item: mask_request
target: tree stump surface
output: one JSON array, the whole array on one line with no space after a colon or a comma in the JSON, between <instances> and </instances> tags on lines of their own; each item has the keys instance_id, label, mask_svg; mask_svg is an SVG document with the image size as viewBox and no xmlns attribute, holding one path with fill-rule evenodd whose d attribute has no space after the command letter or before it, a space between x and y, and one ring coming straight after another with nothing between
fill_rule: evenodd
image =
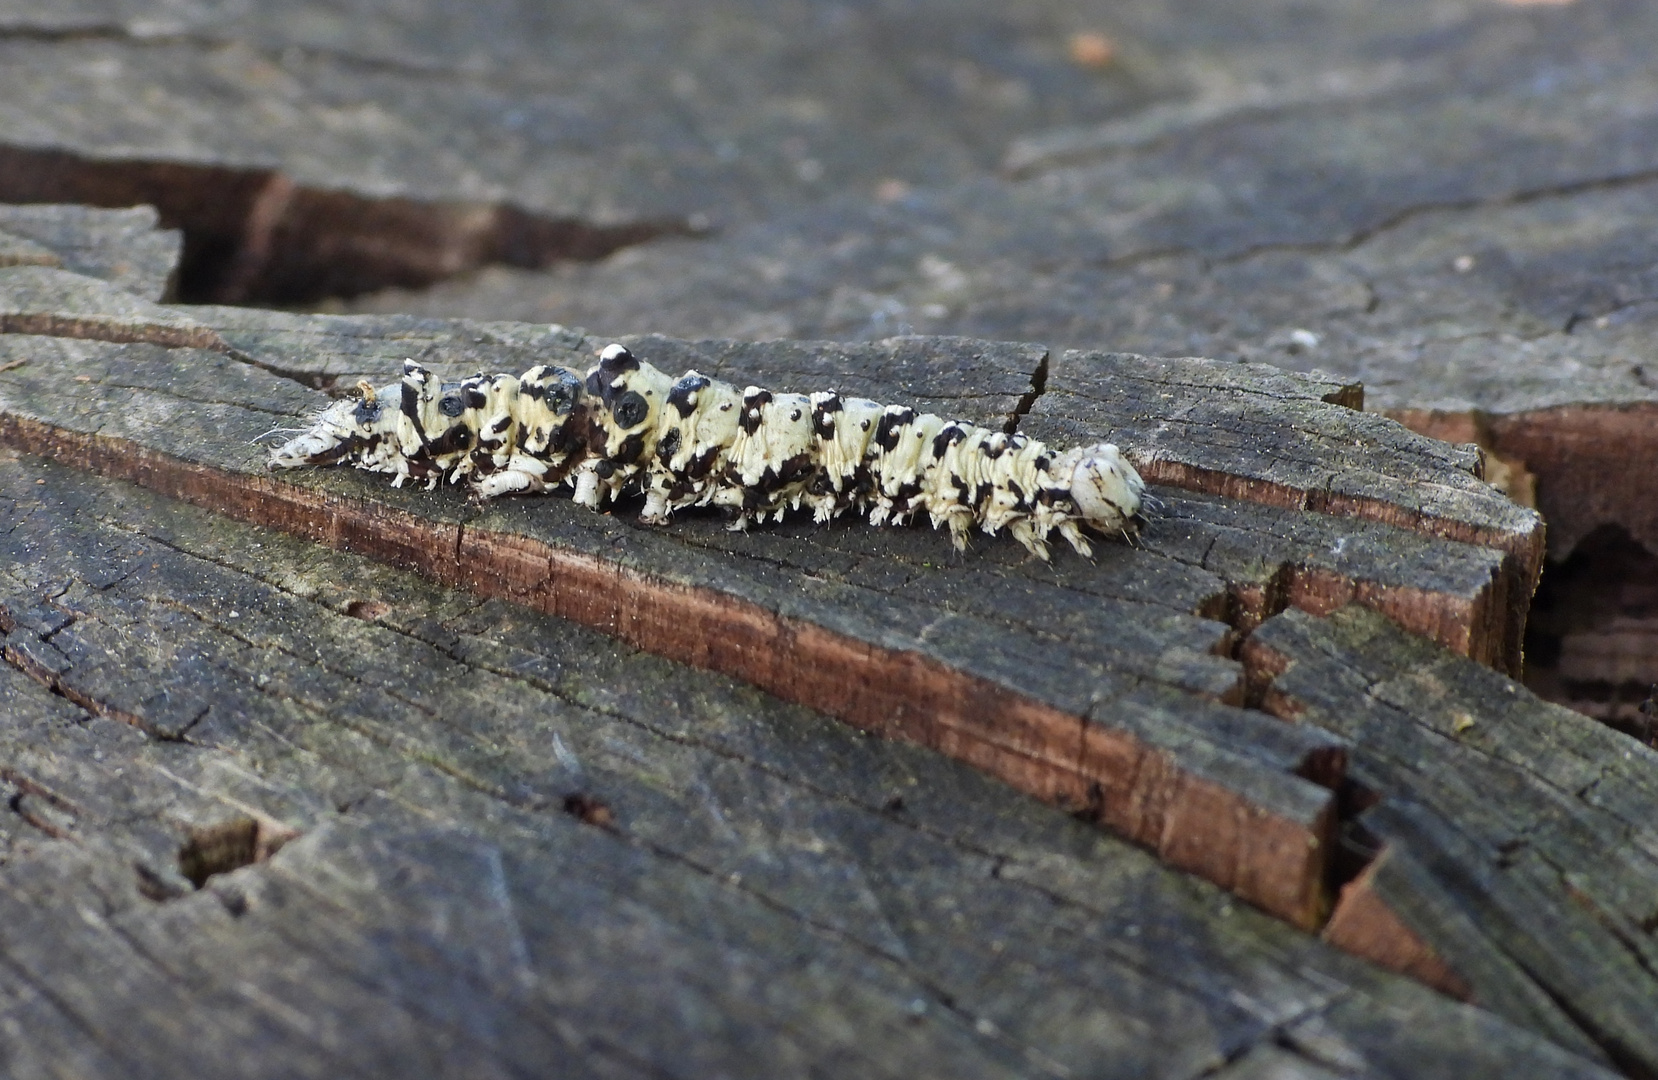
<instances>
[{"instance_id":1,"label":"tree stump surface","mask_svg":"<svg viewBox=\"0 0 1658 1080\"><path fill-rule=\"evenodd\" d=\"M1546 697L1639 733L1658 664L1658 438L1651 209L1658 180L1657 16L1644 0L1401 0L1385 5L1247 0L1223 6L1148 0L915 0L899 5L719 0L692 8L651 0L589 6L501 0L460 12L431 1L291 0L255 5L147 0L0 1L0 201L152 206L186 238L174 289L184 299L581 325L603 335L867 341L902 334L1038 342L1050 348L1233 359L1328 373L1368 388L1368 405L1425 434L1486 449L1489 479L1547 516L1553 577L1537 600L1526 681ZM0 264L38 261L37 238L0 225Z\"/></svg>"},{"instance_id":2,"label":"tree stump surface","mask_svg":"<svg viewBox=\"0 0 1658 1080\"><path fill-rule=\"evenodd\" d=\"M620 4L0 0L0 205L0 247L0 791L0 1054L12 1076L669 1075L1658 1076L1653 827L1658 660L1658 391L1652 359L1658 12L1639 0L1399 0L1385 4L1091 0ZM1035 566L1012 541L980 539L961 557L933 531L791 521L734 535L697 513L655 530L554 497L479 506L345 471L268 474L257 438L413 358L447 376L555 362L583 368L612 339L656 364L797 391L834 387L1068 444L1113 438L1147 477L1160 504L1140 542Z\"/></svg>"},{"instance_id":3,"label":"tree stump surface","mask_svg":"<svg viewBox=\"0 0 1658 1080\"><path fill-rule=\"evenodd\" d=\"M645 360L788 389L838 388L1073 442L1114 436L1147 470L1161 504L1140 541L1037 564L1009 539L982 539L961 557L933 530L790 521L736 535L700 513L656 529L549 496L473 506L454 490L410 491L348 469L268 474L259 435L297 422L360 378L389 379L409 356L445 374L589 361L602 340L556 326L163 305L39 260L0 270L0 494L7 554L1 596L7 789L0 974L26 1037L2 1039L13 1073L236 1075L617 1073L1073 1075L1116 1070L1176 1075L1596 1075L1658 1063L1646 945L1658 754L1588 719L1539 701L1504 674L1541 523L1476 479L1481 457L1358 411L1354 386L1270 369L944 338L898 338L867 344L630 340Z\"/></svg>"}]
</instances>

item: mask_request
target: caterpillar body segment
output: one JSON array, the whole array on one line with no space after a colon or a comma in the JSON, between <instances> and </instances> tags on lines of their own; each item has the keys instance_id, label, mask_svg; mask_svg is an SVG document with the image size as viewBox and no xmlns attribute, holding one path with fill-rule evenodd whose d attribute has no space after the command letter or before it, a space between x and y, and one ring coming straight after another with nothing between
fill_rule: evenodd
<instances>
[{"instance_id":1,"label":"caterpillar body segment","mask_svg":"<svg viewBox=\"0 0 1658 1080\"><path fill-rule=\"evenodd\" d=\"M576 501L594 509L633 491L644 493L643 521L659 525L682 507L718 506L732 512L736 529L805 507L822 523L851 510L866 512L873 524L904 523L923 514L962 550L974 527L990 534L1006 531L1040 559L1049 559L1047 540L1055 531L1082 555L1092 554L1084 529L1133 538L1144 496L1142 479L1109 442L1056 453L1037 440L828 391L807 395L737 387L692 371L675 378L641 362L621 345L609 345L585 375L548 364L518 375L478 375L443 385L410 360L399 383L335 403L316 417L309 429L272 452L271 468L343 463L394 475L393 484L466 480L480 498L543 491L563 481L574 485Z\"/></svg>"},{"instance_id":2,"label":"caterpillar body segment","mask_svg":"<svg viewBox=\"0 0 1658 1080\"><path fill-rule=\"evenodd\" d=\"M646 504L641 516L649 524L665 523L674 508L707 505L725 479L726 451L737 439L742 413L742 394L733 387L688 370L670 389L667 405L659 421L660 429L657 446L657 467L649 470L646 480Z\"/></svg>"},{"instance_id":3,"label":"caterpillar body segment","mask_svg":"<svg viewBox=\"0 0 1658 1080\"><path fill-rule=\"evenodd\" d=\"M870 437L885 408L878 403L863 398L843 398L833 390L811 395L814 431L817 437L819 475L808 487L806 499L819 523L825 523L845 512L861 499L866 478L864 459Z\"/></svg>"},{"instance_id":4,"label":"caterpillar body segment","mask_svg":"<svg viewBox=\"0 0 1658 1080\"><path fill-rule=\"evenodd\" d=\"M613 344L602 351L599 364L588 372L584 386L587 396L587 453L576 470L575 501L594 510L620 495L642 473L651 467L657 448L659 428L673 380L654 367L641 364L626 348Z\"/></svg>"},{"instance_id":5,"label":"caterpillar body segment","mask_svg":"<svg viewBox=\"0 0 1658 1080\"><path fill-rule=\"evenodd\" d=\"M584 452L585 440L577 429L585 420L583 380L565 368L543 365L532 368L521 376L499 375L490 377L490 407L470 464L473 492L485 499L507 494L532 494L546 490L549 473L556 481L566 474L573 458ZM477 375L461 384L482 379Z\"/></svg>"},{"instance_id":6,"label":"caterpillar body segment","mask_svg":"<svg viewBox=\"0 0 1658 1080\"><path fill-rule=\"evenodd\" d=\"M713 489L712 505L728 507L738 512L732 528L743 529L752 520L763 521L769 515L780 521L787 509L799 507L815 471L816 443L810 398L799 394L779 394L751 385L742 392L737 434L727 451L722 483Z\"/></svg>"}]
</instances>

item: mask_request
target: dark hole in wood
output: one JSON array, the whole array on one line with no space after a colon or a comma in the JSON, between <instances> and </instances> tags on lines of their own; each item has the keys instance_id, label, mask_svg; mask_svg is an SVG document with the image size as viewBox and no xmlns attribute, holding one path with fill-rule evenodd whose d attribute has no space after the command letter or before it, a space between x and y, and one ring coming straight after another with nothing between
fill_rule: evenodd
<instances>
[{"instance_id":1,"label":"dark hole in wood","mask_svg":"<svg viewBox=\"0 0 1658 1080\"><path fill-rule=\"evenodd\" d=\"M1296 772L1306 780L1340 792L1346 782L1347 760L1346 747L1331 747L1307 755ZM1345 811L1345 799L1342 807Z\"/></svg>"},{"instance_id":2,"label":"dark hole in wood","mask_svg":"<svg viewBox=\"0 0 1658 1080\"><path fill-rule=\"evenodd\" d=\"M1641 712L1658 678L1658 557L1630 537L1620 525L1604 525L1587 535L1564 562L1548 564L1533 603L1526 638L1526 684L1541 696L1598 719L1649 743L1654 740L1653 717Z\"/></svg>"},{"instance_id":3,"label":"dark hole in wood","mask_svg":"<svg viewBox=\"0 0 1658 1080\"><path fill-rule=\"evenodd\" d=\"M346 605L345 612L348 616L368 621L373 621L383 617L392 610L391 605L379 600L353 600Z\"/></svg>"},{"instance_id":4,"label":"dark hole in wood","mask_svg":"<svg viewBox=\"0 0 1658 1080\"><path fill-rule=\"evenodd\" d=\"M1072 817L1085 823L1100 824L1103 818L1105 795L1103 785L1097 780L1089 783L1086 791L1085 802L1071 811Z\"/></svg>"},{"instance_id":5,"label":"dark hole in wood","mask_svg":"<svg viewBox=\"0 0 1658 1080\"><path fill-rule=\"evenodd\" d=\"M1362 872L1380 855L1384 845L1355 817L1344 817L1339 826L1336 848L1331 859L1332 879L1332 895L1339 896L1342 888L1359 877Z\"/></svg>"},{"instance_id":6,"label":"dark hole in wood","mask_svg":"<svg viewBox=\"0 0 1658 1080\"><path fill-rule=\"evenodd\" d=\"M149 867L139 864L134 867L136 875L136 886L139 893L148 900L159 903L175 899L180 895L179 888L166 880Z\"/></svg>"},{"instance_id":7,"label":"dark hole in wood","mask_svg":"<svg viewBox=\"0 0 1658 1080\"><path fill-rule=\"evenodd\" d=\"M233 871L268 858L297 834L292 831L248 817L239 817L226 822L194 830L180 849L178 857L180 873L199 890L213 876Z\"/></svg>"},{"instance_id":8,"label":"dark hole in wood","mask_svg":"<svg viewBox=\"0 0 1658 1080\"><path fill-rule=\"evenodd\" d=\"M505 205L381 198L303 188L274 171L150 161L96 160L61 151L0 146L0 203L70 202L103 207L155 206L165 227L183 231L185 247L171 298L186 302L297 305L334 297L348 297L389 287L419 288L490 263L538 269L559 260L592 260L664 234L690 232L684 222L658 221L599 226L572 219L555 219Z\"/></svg>"},{"instance_id":9,"label":"dark hole in wood","mask_svg":"<svg viewBox=\"0 0 1658 1080\"><path fill-rule=\"evenodd\" d=\"M566 796L563 802L564 811L586 824L609 829L614 823L614 815L609 806L598 798L578 792Z\"/></svg>"},{"instance_id":10,"label":"dark hole in wood","mask_svg":"<svg viewBox=\"0 0 1658 1080\"><path fill-rule=\"evenodd\" d=\"M1338 819L1336 845L1330 861L1330 896L1340 896L1343 887L1356 879L1380 855L1383 845L1365 826L1359 818L1364 812L1382 801L1381 793L1348 777L1343 777L1337 788Z\"/></svg>"}]
</instances>

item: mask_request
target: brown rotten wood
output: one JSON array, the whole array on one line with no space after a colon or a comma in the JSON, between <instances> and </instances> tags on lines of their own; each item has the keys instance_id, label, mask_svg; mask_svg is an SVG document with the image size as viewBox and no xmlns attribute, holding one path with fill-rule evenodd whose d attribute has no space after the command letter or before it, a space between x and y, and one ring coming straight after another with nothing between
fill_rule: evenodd
<instances>
[{"instance_id":1,"label":"brown rotten wood","mask_svg":"<svg viewBox=\"0 0 1658 1080\"><path fill-rule=\"evenodd\" d=\"M1658 452L1658 403L1631 394L1624 401L1563 404L1515 391L1504 413L1404 410L1395 413L1404 424L1435 437L1477 441L1528 481L1538 506L1549 521L1550 572L1531 624L1533 664L1527 669L1526 682L1549 699L1630 730L1650 741L1654 733L1639 711L1658 679ZM1651 381L1640 364L1632 366L1637 377Z\"/></svg>"}]
</instances>

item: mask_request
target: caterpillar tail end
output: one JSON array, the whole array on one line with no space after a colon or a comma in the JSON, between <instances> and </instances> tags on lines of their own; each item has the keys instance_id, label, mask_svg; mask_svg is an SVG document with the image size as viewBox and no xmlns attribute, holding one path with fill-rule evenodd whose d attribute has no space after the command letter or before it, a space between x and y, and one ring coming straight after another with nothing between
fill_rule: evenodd
<instances>
[{"instance_id":1,"label":"caterpillar tail end","mask_svg":"<svg viewBox=\"0 0 1658 1080\"><path fill-rule=\"evenodd\" d=\"M310 429L275 448L270 453L265 466L270 470L288 469L336 463L349 452L350 442L349 433L334 430L333 426L319 422Z\"/></svg>"},{"instance_id":2,"label":"caterpillar tail end","mask_svg":"<svg viewBox=\"0 0 1658 1080\"><path fill-rule=\"evenodd\" d=\"M272 470L347 463L362 464L377 461L376 451L393 435L397 416L397 409L387 407L387 399L399 389L395 385L378 390L364 389L361 397L337 401L316 415L304 431L272 450L267 461L267 468Z\"/></svg>"}]
</instances>

